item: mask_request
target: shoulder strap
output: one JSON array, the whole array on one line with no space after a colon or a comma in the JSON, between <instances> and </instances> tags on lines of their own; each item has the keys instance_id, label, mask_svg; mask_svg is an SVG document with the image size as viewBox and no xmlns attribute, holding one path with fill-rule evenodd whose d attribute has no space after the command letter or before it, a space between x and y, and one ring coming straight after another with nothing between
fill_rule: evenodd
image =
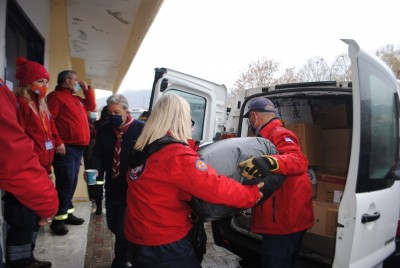
<instances>
[{"instance_id":1,"label":"shoulder strap","mask_svg":"<svg viewBox=\"0 0 400 268\"><path fill-rule=\"evenodd\" d=\"M134 149L133 148L129 154L129 166L133 168L139 166L143 165L146 161L148 157L165 147L167 145L173 143L179 143L184 145L188 145L187 144L181 141L175 139L170 136L165 136L161 138L160 138L144 148L142 151L139 151Z\"/></svg>"}]
</instances>

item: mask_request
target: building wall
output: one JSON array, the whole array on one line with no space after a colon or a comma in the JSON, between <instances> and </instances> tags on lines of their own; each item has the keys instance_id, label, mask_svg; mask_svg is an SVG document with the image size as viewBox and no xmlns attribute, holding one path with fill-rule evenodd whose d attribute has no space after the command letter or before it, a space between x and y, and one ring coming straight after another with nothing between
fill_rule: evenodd
<instances>
[{"instance_id":1,"label":"building wall","mask_svg":"<svg viewBox=\"0 0 400 268\"><path fill-rule=\"evenodd\" d=\"M17 2L21 7L29 19L33 24L44 39L46 44L45 49L44 64L47 69L49 65L49 44L48 40L50 39L50 25L51 0L17 0ZM53 76L54 78L54 74L50 74Z\"/></svg>"}]
</instances>

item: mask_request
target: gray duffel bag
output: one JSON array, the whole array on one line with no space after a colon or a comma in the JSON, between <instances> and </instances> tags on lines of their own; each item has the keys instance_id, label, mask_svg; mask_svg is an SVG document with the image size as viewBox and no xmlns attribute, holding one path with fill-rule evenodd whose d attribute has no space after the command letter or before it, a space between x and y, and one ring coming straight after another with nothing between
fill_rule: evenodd
<instances>
[{"instance_id":1,"label":"gray duffel bag","mask_svg":"<svg viewBox=\"0 0 400 268\"><path fill-rule=\"evenodd\" d=\"M265 180L265 187L263 199L258 204L260 204L273 193L276 189L280 187L285 177L282 175L269 173L265 178L249 180L245 178L241 175L242 171L238 165L241 162L253 156L270 155L278 154L276 148L269 140L259 137L249 137L245 138L234 138L223 140L200 147L199 153L204 162L211 165L218 173L225 175L243 184L255 184L261 181ZM220 219L233 214L242 210L236 208L228 207L221 205L212 204L197 198L193 197L190 205L196 214L204 221L210 221Z\"/></svg>"}]
</instances>

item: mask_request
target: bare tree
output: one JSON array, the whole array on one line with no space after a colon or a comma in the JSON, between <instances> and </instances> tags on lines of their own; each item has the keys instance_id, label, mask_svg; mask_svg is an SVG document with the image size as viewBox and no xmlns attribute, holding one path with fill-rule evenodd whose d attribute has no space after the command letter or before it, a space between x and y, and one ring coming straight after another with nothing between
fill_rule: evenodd
<instances>
[{"instance_id":1,"label":"bare tree","mask_svg":"<svg viewBox=\"0 0 400 268\"><path fill-rule=\"evenodd\" d=\"M307 82L322 81L340 80L341 81L350 80L351 78L350 60L346 54L343 54L336 57L335 61L331 64L327 63L324 58L319 57L315 57L307 60L306 64L300 69L298 75L301 81Z\"/></svg>"},{"instance_id":2,"label":"bare tree","mask_svg":"<svg viewBox=\"0 0 400 268\"><path fill-rule=\"evenodd\" d=\"M278 70L280 63L273 59L269 59L265 57L253 62L248 65L247 70L243 71L243 72L230 90L228 102L228 107L233 103L236 96L243 90L248 88L261 87L273 84L276 81L275 76Z\"/></svg>"},{"instance_id":3,"label":"bare tree","mask_svg":"<svg viewBox=\"0 0 400 268\"><path fill-rule=\"evenodd\" d=\"M291 67L293 68L287 68L282 76L277 79L279 80L275 81L279 84L293 83L300 82L300 78L298 74L295 70L295 67Z\"/></svg>"},{"instance_id":4,"label":"bare tree","mask_svg":"<svg viewBox=\"0 0 400 268\"><path fill-rule=\"evenodd\" d=\"M234 87L240 90L241 89L266 86L274 83L276 79L275 80L274 76L278 70L280 63L272 59L269 59L265 57L257 61L250 63L246 71L241 74L239 78L236 82Z\"/></svg>"},{"instance_id":5,"label":"bare tree","mask_svg":"<svg viewBox=\"0 0 400 268\"><path fill-rule=\"evenodd\" d=\"M379 57L391 68L395 75L397 79L400 79L400 49L395 49L394 45L392 44L387 44L386 46L376 51L376 55Z\"/></svg>"},{"instance_id":6,"label":"bare tree","mask_svg":"<svg viewBox=\"0 0 400 268\"><path fill-rule=\"evenodd\" d=\"M320 57L315 57L307 60L305 64L303 66L299 71L298 75L299 75L301 81L306 82L312 82L317 81L328 80L329 78L329 67L324 59Z\"/></svg>"},{"instance_id":7,"label":"bare tree","mask_svg":"<svg viewBox=\"0 0 400 268\"><path fill-rule=\"evenodd\" d=\"M344 53L336 57L336 59L332 64L330 70L330 80L343 81L349 81L351 80L351 76L350 59L347 54Z\"/></svg>"}]
</instances>

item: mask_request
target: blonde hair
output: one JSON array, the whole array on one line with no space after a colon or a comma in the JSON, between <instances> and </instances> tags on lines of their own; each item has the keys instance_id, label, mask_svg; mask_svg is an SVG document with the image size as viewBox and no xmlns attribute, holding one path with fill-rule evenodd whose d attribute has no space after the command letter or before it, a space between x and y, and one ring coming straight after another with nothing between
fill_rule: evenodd
<instances>
[{"instance_id":1,"label":"blonde hair","mask_svg":"<svg viewBox=\"0 0 400 268\"><path fill-rule=\"evenodd\" d=\"M189 103L183 98L177 95L171 94L164 94L155 104L141 134L138 139L134 147L137 150L141 151L145 146L166 135L167 133L175 139L187 143L189 138L191 140L191 119Z\"/></svg>"},{"instance_id":2,"label":"blonde hair","mask_svg":"<svg viewBox=\"0 0 400 268\"><path fill-rule=\"evenodd\" d=\"M37 111L37 108L28 91L31 90L27 87L29 86L20 86L13 90L15 95L21 97L25 99L29 107L38 115L39 115L39 111ZM47 116L50 116L50 114L46 101L46 97L45 97L39 100L39 109L41 113Z\"/></svg>"}]
</instances>

